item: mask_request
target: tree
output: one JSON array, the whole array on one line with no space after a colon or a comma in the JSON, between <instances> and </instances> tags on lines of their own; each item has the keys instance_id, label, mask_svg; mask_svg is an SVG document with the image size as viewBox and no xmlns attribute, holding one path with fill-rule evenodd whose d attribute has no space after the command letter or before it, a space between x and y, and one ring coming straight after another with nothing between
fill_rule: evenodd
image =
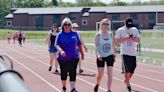
<instances>
[{"instance_id":1,"label":"tree","mask_svg":"<svg viewBox=\"0 0 164 92\"><path fill-rule=\"evenodd\" d=\"M4 17L9 13L10 8L12 8L12 1L10 0L0 0L0 7L1 5L0 12L0 26L5 25Z\"/></svg>"},{"instance_id":2,"label":"tree","mask_svg":"<svg viewBox=\"0 0 164 92\"><path fill-rule=\"evenodd\" d=\"M93 6L93 0L76 0L77 4L80 6Z\"/></svg>"},{"instance_id":3,"label":"tree","mask_svg":"<svg viewBox=\"0 0 164 92\"><path fill-rule=\"evenodd\" d=\"M52 0L52 4L56 6L58 6L58 4L57 0Z\"/></svg>"},{"instance_id":4,"label":"tree","mask_svg":"<svg viewBox=\"0 0 164 92\"><path fill-rule=\"evenodd\" d=\"M110 4L113 6L124 6L129 5L125 2L120 2L122 1L117 2L115 1ZM117 1L118 1L119 0L117 0Z\"/></svg>"}]
</instances>

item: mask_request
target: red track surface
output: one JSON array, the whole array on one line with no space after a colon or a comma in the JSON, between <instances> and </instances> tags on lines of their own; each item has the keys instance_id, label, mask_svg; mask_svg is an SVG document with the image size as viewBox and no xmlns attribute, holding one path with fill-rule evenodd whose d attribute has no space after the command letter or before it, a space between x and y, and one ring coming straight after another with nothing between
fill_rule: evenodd
<instances>
[{"instance_id":1,"label":"red track surface","mask_svg":"<svg viewBox=\"0 0 164 92\"><path fill-rule=\"evenodd\" d=\"M28 43L27 43L21 47L17 44L7 44L6 42L2 41L0 43L0 52L1 52L8 55L13 60L14 64L14 69L21 73L25 80L25 82L31 90L33 92L60 92L61 88L62 88L60 80L60 76L51 72L48 71L49 63L49 54L47 50L47 46L42 46L34 44ZM135 74L131 81L132 89L136 92L164 92L164 68L152 65L150 65L138 63L137 70L136 68ZM84 61L82 66L84 70L83 75L78 75L77 77L76 88L77 88L79 92L93 92L93 90L95 83L97 71L95 59L95 55L93 54L86 53L85 56L85 61ZM123 76L121 73L121 63L119 59L117 59L114 65L113 77L112 92L126 92L126 87L123 81ZM105 92L107 87L106 86L107 77L106 72L102 81L99 91L100 92ZM70 91L69 87L70 87L68 82L67 86L68 92Z\"/></svg>"}]
</instances>

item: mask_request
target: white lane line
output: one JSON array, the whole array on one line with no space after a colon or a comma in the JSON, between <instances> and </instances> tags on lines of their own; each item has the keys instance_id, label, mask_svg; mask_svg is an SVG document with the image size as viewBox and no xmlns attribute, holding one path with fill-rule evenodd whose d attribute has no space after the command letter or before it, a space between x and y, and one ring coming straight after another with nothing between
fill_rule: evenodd
<instances>
[{"instance_id":1,"label":"white lane line","mask_svg":"<svg viewBox=\"0 0 164 92\"><path fill-rule=\"evenodd\" d=\"M143 89L148 90L152 92L158 92L152 89L140 86L136 84L133 83L131 84L137 87L139 87ZM121 81L124 81L118 78L114 77L114 79ZM92 64L93 65L95 63L87 62L88 63ZM149 79L153 79L154 78L149 78ZM92 85L93 86L94 86L94 84ZM35 53L37 53L36 51ZM47 57L46 55L45 57ZM142 77L141 75L140 77ZM144 78L146 78L145 76ZM158 79L157 81L159 81ZM32 52L33 52L33 51L32 50ZM118 69L117 68L117 70L118 70ZM119 69L119 71L120 71L120 70ZM155 80L156 79L154 79L154 80ZM81 81L82 81L82 80L81 79ZM87 83L87 82L86 81L86 83ZM91 85L90 83L89 84ZM103 88L102 89L103 91Z\"/></svg>"},{"instance_id":2,"label":"white lane line","mask_svg":"<svg viewBox=\"0 0 164 92\"><path fill-rule=\"evenodd\" d=\"M141 77L155 81L159 82L164 83L164 81L162 80L157 79L149 77L135 73L134 75L137 76ZM121 72L122 70L118 68L114 67L116 68L112 68L115 70ZM95 65L95 64L91 62L85 62L87 63L91 63L89 64Z\"/></svg>"},{"instance_id":3,"label":"white lane line","mask_svg":"<svg viewBox=\"0 0 164 92\"><path fill-rule=\"evenodd\" d=\"M6 54L8 56L18 64L20 65L27 70L33 74L41 80L47 84L54 89L59 92L61 92L60 89L59 89L49 82L42 77L31 69L24 65L25 64L20 63L20 61L19 61L8 54L2 50L4 54Z\"/></svg>"},{"instance_id":4,"label":"white lane line","mask_svg":"<svg viewBox=\"0 0 164 92\"><path fill-rule=\"evenodd\" d=\"M141 68L141 67L140 65L140 69L151 72L164 75L164 73L161 72L148 69ZM86 55L90 55L91 57L86 57L92 59L94 58L90 58L92 57L96 57L94 55L86 53L88 54ZM120 58L119 60L117 59L118 60L114 63L117 64L121 65L119 64L122 62L118 63L117 61L120 61ZM144 63L136 63L142 65L143 65L143 64ZM159 66L153 66L159 68L161 67ZM154 65L150 65L150 67L152 66ZM146 65L148 64L144 64L145 65ZM163 69L164 69L164 68L163 67Z\"/></svg>"},{"instance_id":5,"label":"white lane line","mask_svg":"<svg viewBox=\"0 0 164 92\"><path fill-rule=\"evenodd\" d=\"M157 79L145 76L135 73L134 75L148 79L155 81L164 83L164 81L162 80ZM30 51L36 54L40 56L41 55L43 55L39 53L39 55L38 53L28 49L28 51ZM95 65L95 63L91 62L85 62L87 63L91 63L89 64ZM116 70L121 72L121 70L117 68L118 69L114 68ZM43 57L47 57L49 56L45 56Z\"/></svg>"},{"instance_id":6,"label":"white lane line","mask_svg":"<svg viewBox=\"0 0 164 92\"><path fill-rule=\"evenodd\" d=\"M161 72L148 69L141 68L139 69L143 69L143 70L155 73L164 75L164 73ZM156 66L154 65L144 64L145 65L149 67L159 68L164 69L164 67ZM40 51L44 52L48 50L43 46L37 45L43 49L41 49L36 51ZM95 55L88 53L86 53L86 55L90 55L92 57L95 57ZM30 48L25 47L28 49L32 49L34 50L36 49ZM144 65L142 64L144 63L139 63L137 64ZM118 64L120 63L115 62ZM90 58L92 59L94 58ZM44 49L46 50L43 50Z\"/></svg>"},{"instance_id":7,"label":"white lane line","mask_svg":"<svg viewBox=\"0 0 164 92\"><path fill-rule=\"evenodd\" d=\"M132 83L130 84L137 87L138 87L151 92L158 92L158 91L145 87ZM98 72L91 69L84 67L82 68L88 71L90 71L94 73L96 73ZM123 80L115 77L113 77L113 79L123 82ZM107 77L107 74L104 75Z\"/></svg>"},{"instance_id":8,"label":"white lane line","mask_svg":"<svg viewBox=\"0 0 164 92\"><path fill-rule=\"evenodd\" d=\"M44 65L49 66L49 64L45 63L42 62L42 61L28 55L16 50L11 49L11 50L21 54L21 55L25 55L23 56L33 59L37 62L42 63ZM79 77L75 77L78 79L92 86L94 86L96 85L92 83ZM106 91L106 89L100 86L99 89L103 91ZM9 49L11 48L5 47Z\"/></svg>"}]
</instances>

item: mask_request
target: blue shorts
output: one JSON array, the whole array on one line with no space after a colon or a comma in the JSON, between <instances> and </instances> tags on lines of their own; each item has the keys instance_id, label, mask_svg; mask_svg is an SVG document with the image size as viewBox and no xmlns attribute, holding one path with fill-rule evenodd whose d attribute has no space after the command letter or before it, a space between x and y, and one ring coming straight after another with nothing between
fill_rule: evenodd
<instances>
[{"instance_id":1,"label":"blue shorts","mask_svg":"<svg viewBox=\"0 0 164 92\"><path fill-rule=\"evenodd\" d=\"M58 51L57 50L54 46L50 46L50 50L49 51L50 53L54 53Z\"/></svg>"}]
</instances>

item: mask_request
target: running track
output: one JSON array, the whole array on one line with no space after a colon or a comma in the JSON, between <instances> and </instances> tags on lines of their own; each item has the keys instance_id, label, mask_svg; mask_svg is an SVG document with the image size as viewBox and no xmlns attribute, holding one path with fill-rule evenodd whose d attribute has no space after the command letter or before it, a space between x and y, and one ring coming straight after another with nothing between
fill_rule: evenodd
<instances>
[{"instance_id":1,"label":"running track","mask_svg":"<svg viewBox=\"0 0 164 92\"><path fill-rule=\"evenodd\" d=\"M0 53L3 53L9 56L12 60L14 64L14 69L21 73L25 80L25 82L31 90L33 92L60 92L61 88L62 88L60 80L60 76L51 72L48 71L49 63L49 54L47 50L47 45L43 46L30 43L27 43L21 47L17 44L7 44L7 42L1 41L0 42ZM131 85L133 90L135 90L132 92L164 92L164 68L152 65L150 65L138 63L138 65L136 69L135 74L131 81ZM93 54L86 53L85 55L85 59L82 66L84 70L83 75L77 75L77 78L76 87L79 92L93 92L93 90L95 83L97 70L96 65L95 59L95 55ZM123 76L121 73L121 63L118 57L114 65L113 76L112 92L126 92L126 87L124 84L123 80ZM105 92L107 87L106 86L107 75L104 72L104 77L101 83L100 87L99 92ZM70 86L68 82L67 85L68 92L70 92Z\"/></svg>"}]
</instances>

